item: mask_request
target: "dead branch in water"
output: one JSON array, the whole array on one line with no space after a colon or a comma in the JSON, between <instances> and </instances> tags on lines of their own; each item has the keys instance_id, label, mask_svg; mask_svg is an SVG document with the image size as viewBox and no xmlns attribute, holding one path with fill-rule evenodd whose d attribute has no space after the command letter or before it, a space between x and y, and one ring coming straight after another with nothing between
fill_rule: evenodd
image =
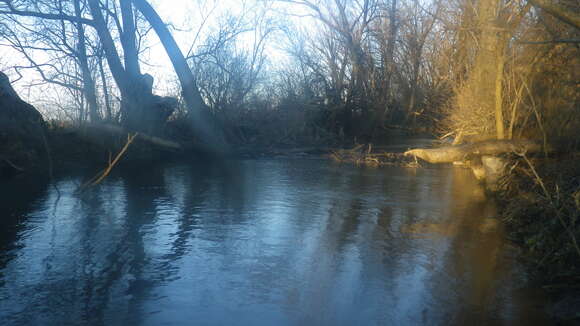
<instances>
[{"instance_id":1,"label":"dead branch in water","mask_svg":"<svg viewBox=\"0 0 580 326\"><path fill-rule=\"evenodd\" d=\"M81 192L87 188L98 184L107 176L120 159L125 153L135 138L139 133L135 133L132 135L128 134L126 143L116 156L113 161L109 160L108 166L102 171L88 181L81 185L77 190L77 192Z\"/></svg>"},{"instance_id":2,"label":"dead branch in water","mask_svg":"<svg viewBox=\"0 0 580 326\"><path fill-rule=\"evenodd\" d=\"M339 150L333 151L329 156L335 161L341 163L349 163L357 165L378 166L392 165L410 167L417 167L418 163L415 158L403 156L403 153L392 153L388 152L376 153L372 153L372 144L366 145L359 145L351 149Z\"/></svg>"}]
</instances>

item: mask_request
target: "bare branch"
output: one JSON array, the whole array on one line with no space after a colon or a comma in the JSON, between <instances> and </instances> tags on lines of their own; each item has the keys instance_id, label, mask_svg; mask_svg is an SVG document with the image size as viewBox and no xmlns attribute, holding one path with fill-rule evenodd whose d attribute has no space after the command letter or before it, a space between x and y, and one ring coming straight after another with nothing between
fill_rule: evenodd
<instances>
[{"instance_id":1,"label":"bare branch","mask_svg":"<svg viewBox=\"0 0 580 326\"><path fill-rule=\"evenodd\" d=\"M552 15L558 19L576 28L576 29L580 29L580 15L576 12L567 9L557 4L552 1L546 0L529 0L533 5L539 7Z\"/></svg>"},{"instance_id":2,"label":"bare branch","mask_svg":"<svg viewBox=\"0 0 580 326\"><path fill-rule=\"evenodd\" d=\"M557 39L555 40L535 41L517 41L517 43L522 44L556 44L563 43L572 44L576 44L580 43L580 39Z\"/></svg>"},{"instance_id":3,"label":"bare branch","mask_svg":"<svg viewBox=\"0 0 580 326\"><path fill-rule=\"evenodd\" d=\"M14 15L28 17L34 17L46 19L51 20L61 21L63 20L73 22L81 23L92 26L94 22L93 20L80 17L73 16L62 13L57 14L36 12L34 11L23 10L19 10L13 6L10 0L0 0L0 3L4 3L9 10L0 10L0 14Z\"/></svg>"}]
</instances>

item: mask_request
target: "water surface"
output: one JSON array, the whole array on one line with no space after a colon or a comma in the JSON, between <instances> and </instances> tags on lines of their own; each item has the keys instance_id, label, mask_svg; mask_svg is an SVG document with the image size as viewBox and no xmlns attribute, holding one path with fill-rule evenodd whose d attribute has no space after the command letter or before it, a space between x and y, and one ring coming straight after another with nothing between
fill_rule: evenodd
<instances>
[{"instance_id":1,"label":"water surface","mask_svg":"<svg viewBox=\"0 0 580 326\"><path fill-rule=\"evenodd\" d=\"M514 250L505 243L492 201L487 200L468 170L449 167L410 169L396 167L376 169L341 166L324 160L306 159L278 160L274 159L144 166L117 171L102 184L80 195L73 194L84 176L57 178L55 187L21 179L0 185L1 210L0 249L0 325L456 325L545 325L540 298L526 288L525 276L514 259Z\"/></svg>"}]
</instances>

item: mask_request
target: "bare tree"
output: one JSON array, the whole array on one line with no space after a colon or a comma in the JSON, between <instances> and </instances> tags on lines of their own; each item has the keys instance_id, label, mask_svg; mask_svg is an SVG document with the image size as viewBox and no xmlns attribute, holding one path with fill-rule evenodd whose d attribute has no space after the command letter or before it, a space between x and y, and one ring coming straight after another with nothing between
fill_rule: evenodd
<instances>
[{"instance_id":1,"label":"bare tree","mask_svg":"<svg viewBox=\"0 0 580 326\"><path fill-rule=\"evenodd\" d=\"M402 43L400 49L402 56L406 58L408 62L403 61L402 67L406 69L407 75L405 79L408 86L408 95L406 112L408 121L415 125L417 117L421 114L417 109L421 91L419 83L422 76L422 67L424 64L424 50L429 37L435 25L435 19L433 15L429 14L416 2L412 2L406 9L406 16L403 22ZM439 4L435 3L432 8L426 9L433 12L436 17L440 8Z\"/></svg>"},{"instance_id":2,"label":"bare tree","mask_svg":"<svg viewBox=\"0 0 580 326\"><path fill-rule=\"evenodd\" d=\"M145 17L151 25L159 37L172 63L179 80L182 87L182 93L195 129L199 133L201 138L214 148L219 150L219 146L213 145L223 145L224 139L219 130L209 128L209 120L211 119L207 113L206 106L200 94L193 75L184 56L167 27L163 22L161 18L146 0L133 0L134 4Z\"/></svg>"},{"instance_id":3,"label":"bare tree","mask_svg":"<svg viewBox=\"0 0 580 326\"><path fill-rule=\"evenodd\" d=\"M61 0L46 1L26 2L21 3L22 8L18 8L9 1L3 1L1 13L7 18L11 26L4 31L3 36L12 48L20 52L29 63L28 66L14 67L18 69L26 68L36 70L44 81L50 83L68 88L74 92L79 91L84 97L83 103L86 103L91 120L96 121L100 119L94 80L91 71L88 52L86 47L87 39L85 32L84 24L91 21L83 17L84 7L80 0L67 1ZM36 52L42 51L52 57L47 61L41 62L32 55ZM79 117L80 121L85 120L82 111ZM20 16L29 18L20 20L14 18Z\"/></svg>"},{"instance_id":4,"label":"bare tree","mask_svg":"<svg viewBox=\"0 0 580 326\"><path fill-rule=\"evenodd\" d=\"M562 21L576 28L576 29L580 29L580 14L576 11L571 10L552 1L544 0L529 0L530 3L544 10L557 18Z\"/></svg>"}]
</instances>

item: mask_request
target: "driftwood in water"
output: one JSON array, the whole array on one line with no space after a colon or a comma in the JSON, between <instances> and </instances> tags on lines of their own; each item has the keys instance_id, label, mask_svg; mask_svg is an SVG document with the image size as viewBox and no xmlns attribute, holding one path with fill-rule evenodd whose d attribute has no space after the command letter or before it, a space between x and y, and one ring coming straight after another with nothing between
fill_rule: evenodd
<instances>
[{"instance_id":1,"label":"driftwood in water","mask_svg":"<svg viewBox=\"0 0 580 326\"><path fill-rule=\"evenodd\" d=\"M333 151L330 155L333 160L342 163L352 163L356 165L361 165L380 166L391 165L411 167L417 166L417 162L413 156L406 156L402 153L393 153L389 152L377 153L372 153L372 146L359 145L351 149L346 149Z\"/></svg>"},{"instance_id":2,"label":"driftwood in water","mask_svg":"<svg viewBox=\"0 0 580 326\"><path fill-rule=\"evenodd\" d=\"M413 149L405 152L404 156L414 156L430 163L450 163L464 161L475 156L494 156L507 153L534 153L542 151L542 145L536 142L528 140L495 140L476 143L450 146L428 149Z\"/></svg>"}]
</instances>

